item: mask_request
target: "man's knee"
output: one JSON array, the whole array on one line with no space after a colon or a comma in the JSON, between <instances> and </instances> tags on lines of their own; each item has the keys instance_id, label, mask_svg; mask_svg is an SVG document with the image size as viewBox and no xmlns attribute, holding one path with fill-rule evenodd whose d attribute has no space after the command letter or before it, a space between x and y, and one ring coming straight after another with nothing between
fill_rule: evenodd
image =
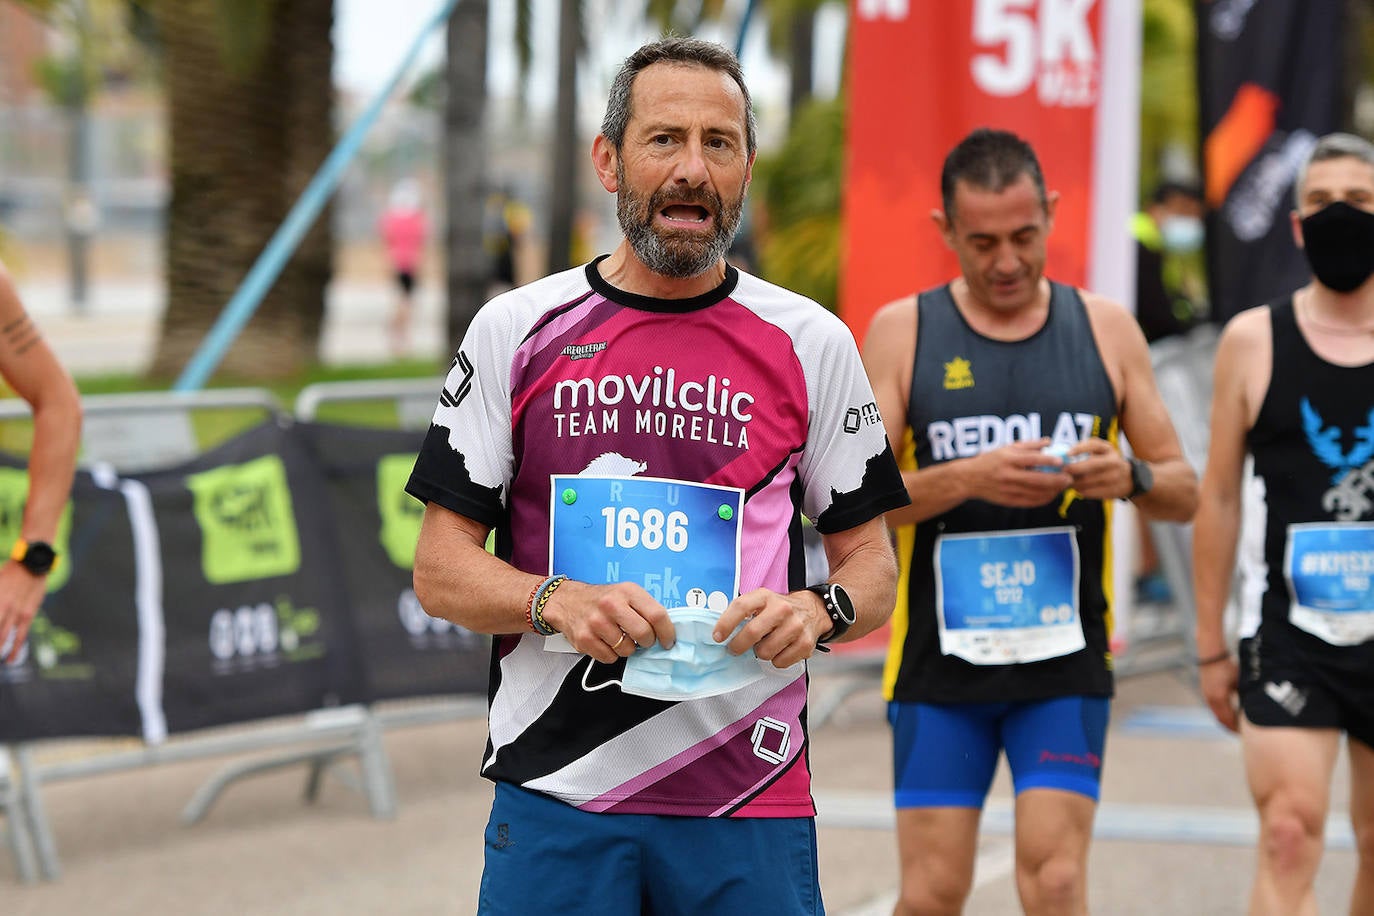
<instances>
[{"instance_id":1,"label":"man's knee","mask_svg":"<svg viewBox=\"0 0 1374 916\"><path fill-rule=\"evenodd\" d=\"M1261 849L1271 868L1280 873L1300 872L1311 868L1319 857L1324 835L1324 819L1315 812L1304 812L1291 808L1267 813L1264 818L1263 837Z\"/></svg>"},{"instance_id":2,"label":"man's knee","mask_svg":"<svg viewBox=\"0 0 1374 916\"><path fill-rule=\"evenodd\" d=\"M971 878L959 874L953 869L933 873L928 867L917 874L903 875L896 916L941 916L960 913L971 888Z\"/></svg>"},{"instance_id":3,"label":"man's knee","mask_svg":"<svg viewBox=\"0 0 1374 916\"><path fill-rule=\"evenodd\" d=\"M1352 826L1360 867L1366 870L1374 870L1374 817L1352 817Z\"/></svg>"},{"instance_id":4,"label":"man's knee","mask_svg":"<svg viewBox=\"0 0 1374 916\"><path fill-rule=\"evenodd\" d=\"M1083 894L1086 884L1086 865L1076 857L1068 855L1056 855L1036 863L1018 863L1018 870L1023 891L1030 890L1039 904L1055 911L1068 911L1071 904Z\"/></svg>"}]
</instances>

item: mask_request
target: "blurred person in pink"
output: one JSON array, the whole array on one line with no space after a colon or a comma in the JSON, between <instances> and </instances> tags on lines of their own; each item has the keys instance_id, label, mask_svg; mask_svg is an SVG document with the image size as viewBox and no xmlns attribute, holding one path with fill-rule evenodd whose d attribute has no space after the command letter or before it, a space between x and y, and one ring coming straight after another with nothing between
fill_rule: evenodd
<instances>
[{"instance_id":1,"label":"blurred person in pink","mask_svg":"<svg viewBox=\"0 0 1374 916\"><path fill-rule=\"evenodd\" d=\"M391 350L394 357L402 355L408 350L410 322L413 310L413 295L417 273L428 233L427 219L421 205L419 184L413 179L403 179L394 186L386 209L381 217L379 229L393 273L399 289L389 325Z\"/></svg>"}]
</instances>

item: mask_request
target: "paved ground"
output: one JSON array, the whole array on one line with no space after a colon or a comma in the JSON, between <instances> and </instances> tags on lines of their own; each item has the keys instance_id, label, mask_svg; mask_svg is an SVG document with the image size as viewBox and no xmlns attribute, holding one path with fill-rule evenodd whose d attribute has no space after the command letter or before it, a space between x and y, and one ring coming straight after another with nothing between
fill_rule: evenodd
<instances>
[{"instance_id":1,"label":"paved ground","mask_svg":"<svg viewBox=\"0 0 1374 916\"><path fill-rule=\"evenodd\" d=\"M482 855L480 836L492 790L475 772L484 737L483 721L463 721L394 731L385 736L400 796L400 814L390 822L370 819L363 799L339 779L328 780L316 805L301 804L302 771L288 769L233 786L201 824L183 828L177 816L193 792L229 759L167 765L51 785L44 792L64 871L56 883L20 886L10 861L0 860L0 910L11 916L65 916L72 913L117 914L423 914L472 912ZM1158 834L1160 841L1099 838L1091 860L1091 903L1096 914L1185 914L1239 916L1251 867L1253 826L1236 741L1205 725L1189 690L1167 673L1129 679L1122 688L1108 745L1104 804L1097 821L1100 835ZM828 910L842 916L889 914L896 889L896 857L890 827L889 737L880 696L871 684L851 695L814 735L813 757L820 817L821 876ZM1005 817L1010 792L1000 773L989 810L969 916L1017 913ZM1343 912L1355 862L1351 851L1328 851L1319 884L1322 912ZM812 693L818 701L835 695L837 676L821 674ZM1347 796L1343 763L1332 811L1344 812ZM71 749L48 747L42 754L72 753Z\"/></svg>"},{"instance_id":2,"label":"paved ground","mask_svg":"<svg viewBox=\"0 0 1374 916\"><path fill-rule=\"evenodd\" d=\"M20 295L60 359L73 373L140 372L151 361L164 305L163 291L151 282L132 280L105 282L92 291L92 299L84 312L74 312L69 305L66 284L56 279L19 280ZM328 291L325 327L321 339L321 359L328 364L364 364L389 360L386 327L393 294L390 285L377 278L334 283ZM431 284L417 291L410 355L447 358L447 347L437 289Z\"/></svg>"}]
</instances>

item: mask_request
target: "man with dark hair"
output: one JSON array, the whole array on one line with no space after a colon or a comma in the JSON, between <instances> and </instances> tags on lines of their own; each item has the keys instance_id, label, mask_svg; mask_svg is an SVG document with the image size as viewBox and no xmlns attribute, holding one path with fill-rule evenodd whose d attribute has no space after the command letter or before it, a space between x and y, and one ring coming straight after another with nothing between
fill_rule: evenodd
<instances>
[{"instance_id":1,"label":"man with dark hair","mask_svg":"<svg viewBox=\"0 0 1374 916\"><path fill-rule=\"evenodd\" d=\"M1109 544L1112 502L1128 499L1155 517L1183 520L1192 514L1197 488L1153 379L1147 344L1129 311L1100 296L1047 280L1043 268L1058 195L1047 193L1038 160L1028 143L1005 131L979 129L948 154L941 180L944 209L931 214L945 241L958 256L961 274L949 283L887 305L873 317L863 355L891 445L903 449L903 474L913 505L887 513L897 533L908 588L899 595L885 684L894 736L894 762L901 883L897 914L957 914L971 889L980 814L1001 752L1008 758L1015 788L1017 888L1026 913L1086 913L1086 863L1113 685L1109 644L1112 575ZM1118 448L1121 433L1129 437L1137 456L1127 460Z\"/></svg>"},{"instance_id":2,"label":"man with dark hair","mask_svg":"<svg viewBox=\"0 0 1374 916\"><path fill-rule=\"evenodd\" d=\"M1203 219L1204 208L1200 187L1187 182L1167 180L1157 185L1146 208L1132 217L1131 230L1136 242L1136 317L1149 344L1188 333L1206 317L1205 291L1202 279L1202 247L1205 235ZM1135 571L1135 603L1172 603L1173 595L1162 571L1151 528L1143 516L1137 516L1139 554Z\"/></svg>"},{"instance_id":3,"label":"man with dark hair","mask_svg":"<svg viewBox=\"0 0 1374 916\"><path fill-rule=\"evenodd\" d=\"M489 739L481 771L496 782L479 908L481 914L821 913L806 730L806 659L828 642L861 636L884 623L895 601L895 563L882 516L908 501L852 337L840 320L817 304L741 272L725 261L750 179L755 146L752 112L738 62L725 48L677 37L648 44L629 57L616 79L591 159L603 188L615 194L624 240L611 254L499 296L479 312L459 350L407 489L428 504L415 562L415 590L428 613L493 636ZM821 533L829 566L828 581L807 581L801 514ZM497 532L495 557L482 548L491 529Z\"/></svg>"},{"instance_id":4,"label":"man with dark hair","mask_svg":"<svg viewBox=\"0 0 1374 916\"><path fill-rule=\"evenodd\" d=\"M1204 208L1200 189L1195 185L1177 181L1164 181L1156 188L1147 207L1133 217L1131 227L1136 243L1137 268L1136 281L1136 317L1149 343L1191 330L1203 317L1201 300L1204 292L1200 278L1201 250L1204 240Z\"/></svg>"},{"instance_id":5,"label":"man with dark hair","mask_svg":"<svg viewBox=\"0 0 1374 916\"><path fill-rule=\"evenodd\" d=\"M1208 455L1193 541L1197 660L1202 690L1218 722L1241 735L1247 780L1260 816L1260 840L1250 902L1251 914L1316 913L1313 885L1322 853L1333 771L1344 731L1351 782L1349 806L1359 860L1349 913L1374 913L1374 690L1374 334L1374 144L1351 134L1323 136L1298 175L1291 231L1312 267L1312 282L1280 300L1242 312L1227 322L1216 353ZM1239 548L1242 558L1238 588L1239 662L1230 654L1223 622ZM1245 481L1247 456L1253 463L1252 479Z\"/></svg>"}]
</instances>

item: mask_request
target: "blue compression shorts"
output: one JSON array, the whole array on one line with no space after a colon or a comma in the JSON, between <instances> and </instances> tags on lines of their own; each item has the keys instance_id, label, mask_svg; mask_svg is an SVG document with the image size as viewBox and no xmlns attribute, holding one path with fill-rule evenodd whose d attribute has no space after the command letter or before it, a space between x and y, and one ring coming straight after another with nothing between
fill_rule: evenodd
<instances>
[{"instance_id":1,"label":"blue compression shorts","mask_svg":"<svg viewBox=\"0 0 1374 916\"><path fill-rule=\"evenodd\" d=\"M889 720L893 728L895 804L897 808L950 807L982 808L992 782L1000 750L1006 751L1016 793L1038 788L1061 789L1098 799L1110 700L1104 697L1071 696L1028 702L937 704L890 702Z\"/></svg>"},{"instance_id":2,"label":"blue compression shorts","mask_svg":"<svg viewBox=\"0 0 1374 916\"><path fill-rule=\"evenodd\" d=\"M584 914L591 916L691 916L710 913L762 913L792 916L824 916L818 880L815 826L812 818L715 818L589 813L543 795L498 781L491 816L485 832L485 861L478 908L480 916L527 916L531 914Z\"/></svg>"}]
</instances>

